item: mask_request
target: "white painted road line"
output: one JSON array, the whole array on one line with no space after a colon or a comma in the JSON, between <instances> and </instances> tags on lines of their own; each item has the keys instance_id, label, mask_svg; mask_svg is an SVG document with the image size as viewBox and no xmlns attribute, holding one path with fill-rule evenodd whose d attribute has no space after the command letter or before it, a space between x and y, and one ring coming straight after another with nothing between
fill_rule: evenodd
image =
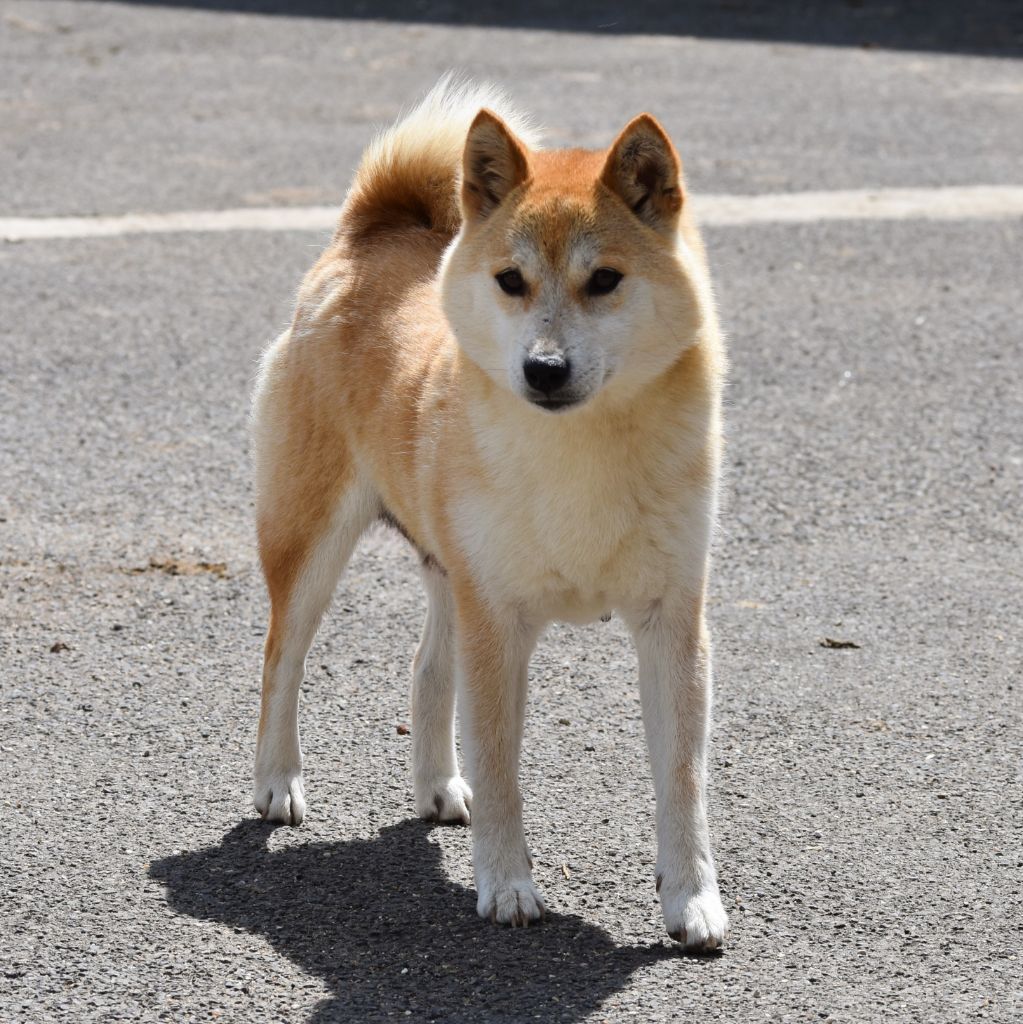
<instances>
[{"instance_id":1,"label":"white painted road line","mask_svg":"<svg viewBox=\"0 0 1023 1024\"><path fill-rule=\"evenodd\" d=\"M50 239L68 239L182 232L195 233L241 231L332 230L338 216L339 206L317 206L313 207L258 207L211 211L183 211L168 213L131 214L115 216L14 218L0 218L0 238L6 241L20 241Z\"/></svg>"},{"instance_id":2,"label":"white painted road line","mask_svg":"<svg viewBox=\"0 0 1023 1024\"><path fill-rule=\"evenodd\" d=\"M806 223L837 220L954 220L1014 218L1023 216L1023 186L952 186L932 188L829 191L738 196L718 195L695 198L696 214L700 222L709 226L747 225L761 223Z\"/></svg>"},{"instance_id":3,"label":"white painted road line","mask_svg":"<svg viewBox=\"0 0 1023 1024\"><path fill-rule=\"evenodd\" d=\"M752 195L705 195L693 197L698 221L705 226L737 226L759 224L811 223L840 220L951 220L1023 218L1023 186L955 186L931 188L830 191ZM243 231L333 230L340 207L314 206L310 207L271 207L85 217L22 217L0 218L0 239L7 242L86 238L182 232L193 233Z\"/></svg>"}]
</instances>

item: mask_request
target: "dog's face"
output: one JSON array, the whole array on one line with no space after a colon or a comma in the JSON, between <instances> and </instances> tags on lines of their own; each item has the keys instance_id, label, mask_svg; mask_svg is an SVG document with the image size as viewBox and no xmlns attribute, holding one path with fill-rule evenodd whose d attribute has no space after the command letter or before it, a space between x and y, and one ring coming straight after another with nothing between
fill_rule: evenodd
<instances>
[{"instance_id":1,"label":"dog's face","mask_svg":"<svg viewBox=\"0 0 1023 1024\"><path fill-rule=\"evenodd\" d=\"M472 125L466 142L462 188L463 227L445 256L441 282L445 312L461 347L494 381L542 411L561 412L577 408L603 391L627 397L666 370L696 339L709 301L699 259L686 248L678 229L683 199L680 167L676 153L660 126L646 114L632 121L607 153L572 150L528 153L495 115L483 110Z\"/></svg>"}]
</instances>

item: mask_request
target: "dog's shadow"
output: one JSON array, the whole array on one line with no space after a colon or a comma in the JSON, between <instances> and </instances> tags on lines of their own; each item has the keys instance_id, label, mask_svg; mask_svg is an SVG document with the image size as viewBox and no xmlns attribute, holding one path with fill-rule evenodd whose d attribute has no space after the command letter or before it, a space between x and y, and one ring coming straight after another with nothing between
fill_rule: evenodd
<instances>
[{"instance_id":1,"label":"dog's shadow","mask_svg":"<svg viewBox=\"0 0 1023 1024\"><path fill-rule=\"evenodd\" d=\"M622 947L604 931L578 917L550 912L541 927L513 930L496 927L476 917L474 893L446 878L440 852L424 822L408 821L383 829L376 839L334 843L317 842L270 851L267 843L273 827L248 819L230 830L216 846L152 862L149 876L164 885L174 910L198 918L217 921L261 935L305 972L320 977L334 994L312 1015L315 1022L393 1019L454 1022L540 1019L546 1022L578 1022L624 986L637 967L675 954L665 946Z\"/></svg>"}]
</instances>

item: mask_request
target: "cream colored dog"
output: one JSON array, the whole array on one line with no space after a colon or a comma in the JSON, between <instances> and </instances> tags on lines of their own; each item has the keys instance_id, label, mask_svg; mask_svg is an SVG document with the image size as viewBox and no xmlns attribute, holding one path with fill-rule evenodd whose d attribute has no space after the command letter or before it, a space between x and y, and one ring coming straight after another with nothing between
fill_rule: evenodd
<instances>
[{"instance_id":1,"label":"cream colored dog","mask_svg":"<svg viewBox=\"0 0 1023 1024\"><path fill-rule=\"evenodd\" d=\"M723 350L701 241L688 214L677 153L650 115L635 117L607 151L540 150L529 126L495 91L444 81L367 151L345 203L335 238L302 283L293 324L263 358L253 414L260 551L271 601L255 772L255 805L267 819L298 825L305 814L297 709L306 652L359 535L376 519L396 525L421 554L430 607L412 675L414 804L421 817L468 823L471 817L479 914L503 923L526 924L543 915L523 830L517 772L531 651L550 620L588 622L614 608L636 636L643 713L657 798L657 884L669 934L691 948L714 949L724 941L728 922L719 897L705 811L706 747L711 696L710 651L703 607L718 481ZM461 711L469 787L459 773L453 736L456 683Z\"/></svg>"}]
</instances>

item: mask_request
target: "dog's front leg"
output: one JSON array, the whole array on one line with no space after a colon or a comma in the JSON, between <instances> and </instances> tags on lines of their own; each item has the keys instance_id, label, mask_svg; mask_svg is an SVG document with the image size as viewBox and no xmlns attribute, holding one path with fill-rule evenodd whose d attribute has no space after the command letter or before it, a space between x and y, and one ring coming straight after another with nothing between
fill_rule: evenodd
<instances>
[{"instance_id":1,"label":"dog's front leg","mask_svg":"<svg viewBox=\"0 0 1023 1024\"><path fill-rule=\"evenodd\" d=\"M727 936L728 920L720 899L708 831L706 808L706 749L711 699L711 662L710 641L703 618L702 597L688 598L679 596L657 602L631 621L637 645L643 718L651 759L656 794L658 851L656 880L668 933L689 948L701 950L717 949Z\"/></svg>"},{"instance_id":2,"label":"dog's front leg","mask_svg":"<svg viewBox=\"0 0 1023 1024\"><path fill-rule=\"evenodd\" d=\"M522 825L522 803L517 776L527 690L528 662L540 630L535 624L528 624L512 609L499 610L480 599L471 585L455 585L459 658L459 697L467 771L473 794L472 814L473 860L480 916L504 924L525 926L544 915L544 902L532 879L532 869Z\"/></svg>"}]
</instances>

